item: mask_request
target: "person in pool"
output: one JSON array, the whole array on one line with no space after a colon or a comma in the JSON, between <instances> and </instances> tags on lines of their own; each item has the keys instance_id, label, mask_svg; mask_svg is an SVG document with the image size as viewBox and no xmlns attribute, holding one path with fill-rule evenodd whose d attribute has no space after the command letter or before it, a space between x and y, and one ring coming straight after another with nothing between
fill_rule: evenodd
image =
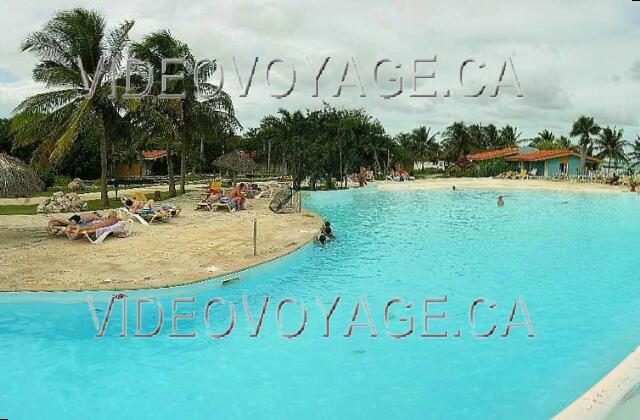
<instances>
[{"instance_id":1,"label":"person in pool","mask_svg":"<svg viewBox=\"0 0 640 420\"><path fill-rule=\"evenodd\" d=\"M331 227L331 225L330 221L326 221L321 229L321 233L329 239L333 239L336 237L335 236Z\"/></svg>"},{"instance_id":2,"label":"person in pool","mask_svg":"<svg viewBox=\"0 0 640 420\"><path fill-rule=\"evenodd\" d=\"M327 241L327 239L325 235L321 233L320 233L314 238L314 242L315 242L320 245L325 245Z\"/></svg>"},{"instance_id":3,"label":"person in pool","mask_svg":"<svg viewBox=\"0 0 640 420\"><path fill-rule=\"evenodd\" d=\"M503 196L498 196L497 204L498 206L502 206L504 205L504 201Z\"/></svg>"}]
</instances>

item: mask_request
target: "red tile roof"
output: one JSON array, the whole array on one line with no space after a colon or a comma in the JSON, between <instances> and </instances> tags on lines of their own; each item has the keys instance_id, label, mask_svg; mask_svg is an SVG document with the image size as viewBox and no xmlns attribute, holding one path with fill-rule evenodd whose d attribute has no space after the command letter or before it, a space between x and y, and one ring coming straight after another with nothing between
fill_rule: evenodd
<instances>
[{"instance_id":1,"label":"red tile roof","mask_svg":"<svg viewBox=\"0 0 640 420\"><path fill-rule=\"evenodd\" d=\"M511 148L506 148L495 150L488 151L472 154L466 156L468 160L475 161L480 161L498 158L510 156L518 154L518 149L514 147L509 147Z\"/></svg>"},{"instance_id":2,"label":"red tile roof","mask_svg":"<svg viewBox=\"0 0 640 420\"><path fill-rule=\"evenodd\" d=\"M507 160L512 161L541 161L550 159L554 158L565 157L571 156L580 157L580 154L571 150L540 150L536 151L523 153L508 157ZM586 159L595 162L600 162L602 161L591 156L587 156Z\"/></svg>"},{"instance_id":3,"label":"red tile roof","mask_svg":"<svg viewBox=\"0 0 640 420\"><path fill-rule=\"evenodd\" d=\"M143 151L142 154L143 159L148 160L154 160L168 156L167 155L167 151L165 150L151 150L147 151Z\"/></svg>"}]
</instances>

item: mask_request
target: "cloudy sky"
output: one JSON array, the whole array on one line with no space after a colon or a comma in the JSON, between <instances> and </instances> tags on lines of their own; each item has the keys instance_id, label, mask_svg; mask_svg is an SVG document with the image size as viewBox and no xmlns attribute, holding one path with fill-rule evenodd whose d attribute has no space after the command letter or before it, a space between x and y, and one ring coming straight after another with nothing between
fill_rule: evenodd
<instances>
[{"instance_id":1,"label":"cloudy sky","mask_svg":"<svg viewBox=\"0 0 640 420\"><path fill-rule=\"evenodd\" d=\"M57 10L81 6L101 11L111 26L124 19L136 20L131 39L138 40L146 33L165 28L190 45L197 57L215 59L224 66L224 89L232 95L240 121L246 128L256 125L263 116L282 107L290 109L320 107L323 100L337 107L363 107L380 120L391 134L425 124L439 130L456 120L515 125L529 138L546 127L558 134L567 134L573 121L581 114L593 115L600 124L624 127L626 139L633 140L639 131L640 55L640 2L603 0L469 1L317 1L242 1L123 0L74 2L66 0L28 1L1 0L0 26L4 28L0 52L0 116L8 116L24 97L44 89L31 81L31 70L36 62L32 54L19 52L19 44L29 32L39 29ZM515 88L502 88L497 97L492 97L503 63L511 58L524 96L519 98ZM344 87L340 97L335 97L347 60L355 60L366 97L361 97L360 87ZM418 65L417 75L436 74L434 79L418 79L416 93L437 93L437 97L410 97L414 89L414 60L436 57L436 63ZM247 81L255 56L259 58L249 96L240 98L241 89L233 62L235 57L243 84ZM314 98L314 74L327 56L331 57L319 82L319 96ZM282 100L271 96L285 91L291 82L291 65L296 69L296 84L292 93ZM474 63L465 69L463 88L459 81L459 67L467 58L486 65L480 70ZM381 59L390 59L394 64L381 67L377 86L374 80L374 65ZM272 67L270 88L266 80L266 66L273 58L286 60ZM380 96L397 90L400 77L403 83L403 93L388 100ZM477 99L463 96L487 85L485 93ZM347 74L347 84L358 81L352 63ZM504 82L511 85L515 80L508 64ZM451 97L443 97L450 88Z\"/></svg>"}]
</instances>

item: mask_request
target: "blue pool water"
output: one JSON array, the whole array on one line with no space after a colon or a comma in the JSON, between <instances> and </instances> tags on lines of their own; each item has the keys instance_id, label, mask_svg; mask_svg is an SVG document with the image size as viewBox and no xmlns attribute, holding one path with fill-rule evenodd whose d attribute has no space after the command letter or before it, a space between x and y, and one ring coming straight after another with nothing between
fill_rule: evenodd
<instances>
[{"instance_id":1,"label":"blue pool water","mask_svg":"<svg viewBox=\"0 0 640 420\"><path fill-rule=\"evenodd\" d=\"M219 280L178 288L127 293L127 337L121 338L121 301L115 304L104 338L98 338L86 298L90 295L98 309L106 308L110 293L32 294L0 294L0 418L19 419L280 419L284 418L389 419L543 419L551 417L592 385L639 344L640 279L637 273L640 197L633 195L592 195L533 192L508 192L504 208L495 206L495 192L465 191L383 192L371 189L313 194L304 204L332 221L339 239L325 247L309 246L285 258L240 274L242 281L222 288ZM136 338L135 297L155 298L164 306L164 326L154 339ZM210 312L209 326L204 323L204 304L216 296L235 305L236 323L230 334L219 341L206 335L227 329L228 307L217 305ZM171 338L172 297L196 297L195 304L179 303L177 313L195 312L193 320L178 320L178 332L196 331L197 338ZM536 337L529 339L527 327L513 327L508 338L502 338L513 303L521 297ZM278 334L296 330L301 320L301 308L288 303L282 310L283 325L279 329L275 315L278 301L290 297L306 304L308 322L300 337L288 340ZM429 320L429 333L449 332L446 339L424 338L423 299L446 297L447 303L429 304L428 313L446 312L446 319ZM265 296L271 297L259 336L251 339L242 297L246 296L255 323ZM498 331L486 339L475 338L469 322L470 302L482 297L497 305L492 310L484 303L476 308L476 332L482 332L495 323ZM357 323L368 322L361 300L364 295L378 336L372 339L370 327L354 327L352 337L345 338L356 303L361 302ZM315 297L328 307L337 296L341 297L330 322L330 337L323 337L326 322ZM152 331L157 320L153 305L143 306L142 331ZM390 338L389 333L405 331L407 317L414 317L414 333L403 339ZM413 306L393 305L386 326L384 320L385 302L396 297ZM522 323L525 318L519 305L513 322ZM100 322L106 312L97 312Z\"/></svg>"}]
</instances>

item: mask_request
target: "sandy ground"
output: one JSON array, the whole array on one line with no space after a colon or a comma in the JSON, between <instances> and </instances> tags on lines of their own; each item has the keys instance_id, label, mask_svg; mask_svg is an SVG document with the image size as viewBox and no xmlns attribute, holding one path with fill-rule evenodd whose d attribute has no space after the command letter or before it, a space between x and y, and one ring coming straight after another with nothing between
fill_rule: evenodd
<instances>
[{"instance_id":1,"label":"sandy ground","mask_svg":"<svg viewBox=\"0 0 640 420\"><path fill-rule=\"evenodd\" d=\"M396 182L390 181L378 182L379 189L384 190L418 190L444 188L451 189L454 184L457 190L474 189L495 190L498 192L501 190L512 190L516 189L527 190L547 190L569 192L602 193L612 193L629 192L629 187L607 185L598 183L590 183L563 181L540 180L536 179L530 180L504 179L482 178L432 178L414 181L404 182Z\"/></svg>"},{"instance_id":2,"label":"sandy ground","mask_svg":"<svg viewBox=\"0 0 640 420\"><path fill-rule=\"evenodd\" d=\"M268 208L269 199L248 200L248 209L234 214L224 211L195 211L193 206L199 193L191 192L170 201L183 209L181 214L167 223L155 223L147 227L136 222L129 238L108 238L102 245L93 245L85 239L72 241L63 236L49 238L44 227L50 215L16 216L0 216L0 291L31 290L79 290L147 288L190 283L252 266L290 252L309 242L322 224L320 218L308 212L280 215L272 213ZM257 257L253 256L253 218L258 220Z\"/></svg>"}]
</instances>

